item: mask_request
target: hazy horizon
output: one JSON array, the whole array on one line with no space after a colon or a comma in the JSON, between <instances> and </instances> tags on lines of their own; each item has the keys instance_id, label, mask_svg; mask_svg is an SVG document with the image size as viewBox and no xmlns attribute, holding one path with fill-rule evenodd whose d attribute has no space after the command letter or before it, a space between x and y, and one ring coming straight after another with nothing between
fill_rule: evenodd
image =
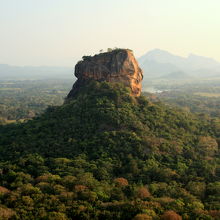
<instances>
[{"instance_id":1,"label":"hazy horizon","mask_svg":"<svg viewBox=\"0 0 220 220\"><path fill-rule=\"evenodd\" d=\"M104 0L40 0L36 1L32 0L14 0L8 1L0 0L0 23L1 27L0 44L0 63L19 66L65 66L72 67L84 55L93 55L103 49L118 47L125 48L132 48L137 58L156 47L179 56L186 57L191 53L201 56L209 57L214 59L220 61L220 52L217 47L220 36L220 16L219 12L220 4L218 0L206 1L196 0L192 1L188 0L183 1L173 0L114 0L110 1Z\"/></svg>"},{"instance_id":2,"label":"hazy horizon","mask_svg":"<svg viewBox=\"0 0 220 220\"><path fill-rule=\"evenodd\" d=\"M168 51L158 48L154 48L154 49L147 51L143 54L140 56L139 56L135 58L139 59L143 57L149 53L153 51L161 51L166 52L174 56L180 57L186 59L191 56L191 55L205 58L209 59L213 59L215 61L220 63L220 61L212 57L203 56L199 54L189 53L187 54L189 55L183 56L176 54L174 54ZM65 66L59 65L16 65L5 63L0 63L0 65L5 65L17 67L34 67L32 68L37 67L43 67L41 68L45 67L45 68L49 67L66 68L71 68L79 61L83 59L81 58L83 57L79 58L80 59L75 61L77 62L72 64L74 65ZM107 48L106 50L101 51L103 52L107 52ZM95 53L93 54L91 55L93 55L97 54ZM96 52L99 53L100 53L100 51Z\"/></svg>"}]
</instances>

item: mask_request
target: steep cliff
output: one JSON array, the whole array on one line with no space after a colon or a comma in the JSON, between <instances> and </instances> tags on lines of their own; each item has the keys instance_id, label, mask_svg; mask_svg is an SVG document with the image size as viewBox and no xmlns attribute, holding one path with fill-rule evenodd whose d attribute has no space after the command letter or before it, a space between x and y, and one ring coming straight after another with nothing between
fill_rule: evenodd
<instances>
[{"instance_id":1,"label":"steep cliff","mask_svg":"<svg viewBox=\"0 0 220 220\"><path fill-rule=\"evenodd\" d=\"M112 82L116 82L124 84L127 87L131 88L131 96L140 96L141 90L141 82L143 78L143 74L131 50L127 49L117 49L110 52L103 53L96 55L92 57L89 56L83 57L83 60L78 62L75 67L75 75L78 79L74 84L72 89L66 98L74 97L78 92L87 82L91 80Z\"/></svg>"}]
</instances>

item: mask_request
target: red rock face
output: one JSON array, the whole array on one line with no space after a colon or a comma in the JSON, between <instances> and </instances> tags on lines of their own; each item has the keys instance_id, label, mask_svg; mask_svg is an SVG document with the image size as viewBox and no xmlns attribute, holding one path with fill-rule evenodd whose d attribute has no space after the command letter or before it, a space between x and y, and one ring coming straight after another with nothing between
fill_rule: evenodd
<instances>
[{"instance_id":1,"label":"red rock face","mask_svg":"<svg viewBox=\"0 0 220 220\"><path fill-rule=\"evenodd\" d=\"M87 81L92 79L98 81L102 81L123 83L126 86L131 88L131 96L140 96L141 90L141 82L143 78L143 74L131 50L126 49L118 49L111 52L103 53L96 55L92 57L84 57L83 56L84 60L77 63L75 67L75 75L78 79L74 84L72 89L68 95L67 98L73 97L86 82Z\"/></svg>"}]
</instances>

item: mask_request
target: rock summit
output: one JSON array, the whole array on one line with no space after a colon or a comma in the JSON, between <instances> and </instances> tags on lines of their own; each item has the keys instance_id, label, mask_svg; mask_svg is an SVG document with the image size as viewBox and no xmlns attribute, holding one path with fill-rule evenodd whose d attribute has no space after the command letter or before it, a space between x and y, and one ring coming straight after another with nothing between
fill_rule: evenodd
<instances>
[{"instance_id":1,"label":"rock summit","mask_svg":"<svg viewBox=\"0 0 220 220\"><path fill-rule=\"evenodd\" d=\"M77 63L75 67L75 75L77 79L67 97L68 98L74 97L82 87L86 85L87 82L93 80L100 81L104 81L116 83L121 83L130 88L131 90L131 95L136 97L141 95L141 82L143 78L143 73L136 60L134 56L132 51L128 49L116 49L109 52L101 53L97 55L93 56L84 56L82 60Z\"/></svg>"}]
</instances>

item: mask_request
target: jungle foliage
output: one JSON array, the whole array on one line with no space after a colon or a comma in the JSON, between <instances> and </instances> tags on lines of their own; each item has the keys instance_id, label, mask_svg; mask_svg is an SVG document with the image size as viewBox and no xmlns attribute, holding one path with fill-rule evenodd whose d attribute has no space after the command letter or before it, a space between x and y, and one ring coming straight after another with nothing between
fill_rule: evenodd
<instances>
[{"instance_id":1,"label":"jungle foliage","mask_svg":"<svg viewBox=\"0 0 220 220\"><path fill-rule=\"evenodd\" d=\"M218 148L220 140L218 125L209 118L168 106L159 101L153 102L142 96L137 98L131 97L129 89L118 84L91 82L75 98L66 100L63 105L49 108L41 115L25 123L19 123L0 126L0 219L115 219L219 219L220 215L220 179L219 152Z\"/></svg>"}]
</instances>

